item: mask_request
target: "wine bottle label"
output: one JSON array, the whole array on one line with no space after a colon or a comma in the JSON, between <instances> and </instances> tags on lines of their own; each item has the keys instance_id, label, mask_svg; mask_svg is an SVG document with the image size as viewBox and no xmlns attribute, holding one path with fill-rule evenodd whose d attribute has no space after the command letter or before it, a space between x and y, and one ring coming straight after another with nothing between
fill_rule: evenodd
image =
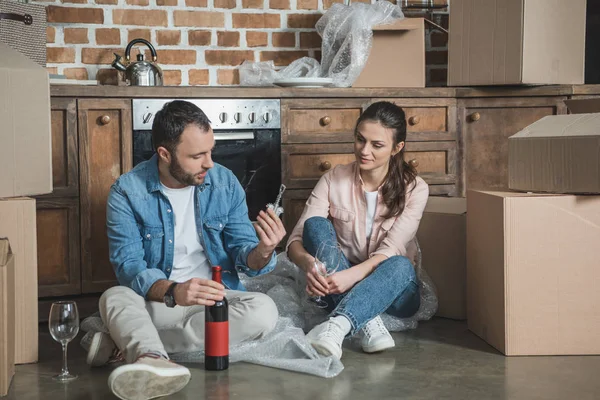
<instances>
[{"instance_id":1,"label":"wine bottle label","mask_svg":"<svg viewBox=\"0 0 600 400\"><path fill-rule=\"evenodd\" d=\"M225 356L229 355L229 328L228 321L223 322L207 322L205 328L205 356Z\"/></svg>"}]
</instances>

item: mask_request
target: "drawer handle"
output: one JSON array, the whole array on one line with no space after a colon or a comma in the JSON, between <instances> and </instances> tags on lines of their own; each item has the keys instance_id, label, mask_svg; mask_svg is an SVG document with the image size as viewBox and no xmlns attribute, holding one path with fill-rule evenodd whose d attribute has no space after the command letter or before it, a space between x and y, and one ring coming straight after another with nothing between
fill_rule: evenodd
<instances>
[{"instance_id":1,"label":"drawer handle","mask_svg":"<svg viewBox=\"0 0 600 400\"><path fill-rule=\"evenodd\" d=\"M479 112L475 112L469 116L469 120L472 122L475 122L480 120L481 116Z\"/></svg>"},{"instance_id":2,"label":"drawer handle","mask_svg":"<svg viewBox=\"0 0 600 400\"><path fill-rule=\"evenodd\" d=\"M331 162L327 161L325 161L320 164L320 168L322 171L326 171L330 169L331 169L332 165Z\"/></svg>"},{"instance_id":3,"label":"drawer handle","mask_svg":"<svg viewBox=\"0 0 600 400\"><path fill-rule=\"evenodd\" d=\"M328 126L331 122L331 117L327 116L323 116L320 121L321 125L326 126Z\"/></svg>"},{"instance_id":4,"label":"drawer handle","mask_svg":"<svg viewBox=\"0 0 600 400\"><path fill-rule=\"evenodd\" d=\"M420 123L420 118L417 116L413 116L409 118L409 125L414 126Z\"/></svg>"},{"instance_id":5,"label":"drawer handle","mask_svg":"<svg viewBox=\"0 0 600 400\"><path fill-rule=\"evenodd\" d=\"M418 160L414 159L410 159L408 163L411 167L416 168L420 165L419 164Z\"/></svg>"},{"instance_id":6,"label":"drawer handle","mask_svg":"<svg viewBox=\"0 0 600 400\"><path fill-rule=\"evenodd\" d=\"M102 115L104 116L100 117L100 121L101 125L106 125L110 123L111 119L109 115Z\"/></svg>"}]
</instances>

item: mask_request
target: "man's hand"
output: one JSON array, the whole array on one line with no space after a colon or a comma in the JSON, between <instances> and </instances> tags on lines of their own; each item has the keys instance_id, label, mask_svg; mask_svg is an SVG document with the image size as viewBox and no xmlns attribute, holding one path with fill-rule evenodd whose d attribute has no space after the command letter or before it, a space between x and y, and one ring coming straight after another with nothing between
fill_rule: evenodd
<instances>
[{"instance_id":1,"label":"man's hand","mask_svg":"<svg viewBox=\"0 0 600 400\"><path fill-rule=\"evenodd\" d=\"M340 271L333 274L326 278L328 285L329 289L329 293L334 294L340 294L345 293L350 290L353 286L363 279L363 276L361 271L355 267Z\"/></svg>"},{"instance_id":2,"label":"man's hand","mask_svg":"<svg viewBox=\"0 0 600 400\"><path fill-rule=\"evenodd\" d=\"M223 285L212 280L196 278L193 278L185 282L177 284L174 289L174 297L177 305L181 306L204 305L210 306L215 304L215 301L219 301L223 299L225 293Z\"/></svg>"},{"instance_id":3,"label":"man's hand","mask_svg":"<svg viewBox=\"0 0 600 400\"><path fill-rule=\"evenodd\" d=\"M255 226L260 242L257 246L257 250L260 256L265 259L269 258L277 246L284 237L286 233L284 226L279 217L274 212L271 208L266 211L268 212L260 211Z\"/></svg>"}]
</instances>

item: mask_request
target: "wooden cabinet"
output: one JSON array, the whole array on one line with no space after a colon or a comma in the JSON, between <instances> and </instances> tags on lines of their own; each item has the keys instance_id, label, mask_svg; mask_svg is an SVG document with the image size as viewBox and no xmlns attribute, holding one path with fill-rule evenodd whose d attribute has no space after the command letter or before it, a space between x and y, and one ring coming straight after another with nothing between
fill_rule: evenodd
<instances>
[{"instance_id":1,"label":"wooden cabinet","mask_svg":"<svg viewBox=\"0 0 600 400\"><path fill-rule=\"evenodd\" d=\"M460 118L462 138L462 171L465 181L465 190L460 195L466 195L466 189L477 189L500 190L508 188L508 138L544 116L556 114L566 114L566 107L563 102L567 97L558 97L465 99L460 101Z\"/></svg>"},{"instance_id":2,"label":"wooden cabinet","mask_svg":"<svg viewBox=\"0 0 600 400\"><path fill-rule=\"evenodd\" d=\"M82 268L82 293L92 293L101 292L116 284L116 279L109 259L106 229L106 209L107 199L111 186L118 177L132 168L132 128L131 101L118 99L95 99L91 100L78 100L80 159L81 244L82 248L81 260Z\"/></svg>"}]
</instances>

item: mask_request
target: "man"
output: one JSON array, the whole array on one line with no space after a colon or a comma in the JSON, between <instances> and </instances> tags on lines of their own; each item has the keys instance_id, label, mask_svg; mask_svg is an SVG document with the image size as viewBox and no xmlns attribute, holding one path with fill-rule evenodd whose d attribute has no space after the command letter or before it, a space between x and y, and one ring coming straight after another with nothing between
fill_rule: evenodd
<instances>
[{"instance_id":1,"label":"man","mask_svg":"<svg viewBox=\"0 0 600 400\"><path fill-rule=\"evenodd\" d=\"M275 264L275 247L286 234L279 218L270 210L259 214L255 228L250 222L243 189L232 172L212 161L211 154L215 141L208 117L196 106L186 101L172 101L156 114L152 129L152 137L156 155L119 178L112 187L108 198L107 218L110 258L120 285L107 290L100 299L100 314L111 335L100 333L94 335L88 356L88 363L94 366L103 365L120 350L129 364L118 367L109 376L109 385L113 393L121 399L147 399L172 394L182 389L190 380L190 370L168 360L168 353L203 350L205 307L226 296L229 302L230 345L259 338L274 329L279 314L274 302L264 294L246 292L238 277L238 271L253 276L271 271ZM211 280L212 265L221 265L223 286Z\"/></svg>"}]
</instances>

